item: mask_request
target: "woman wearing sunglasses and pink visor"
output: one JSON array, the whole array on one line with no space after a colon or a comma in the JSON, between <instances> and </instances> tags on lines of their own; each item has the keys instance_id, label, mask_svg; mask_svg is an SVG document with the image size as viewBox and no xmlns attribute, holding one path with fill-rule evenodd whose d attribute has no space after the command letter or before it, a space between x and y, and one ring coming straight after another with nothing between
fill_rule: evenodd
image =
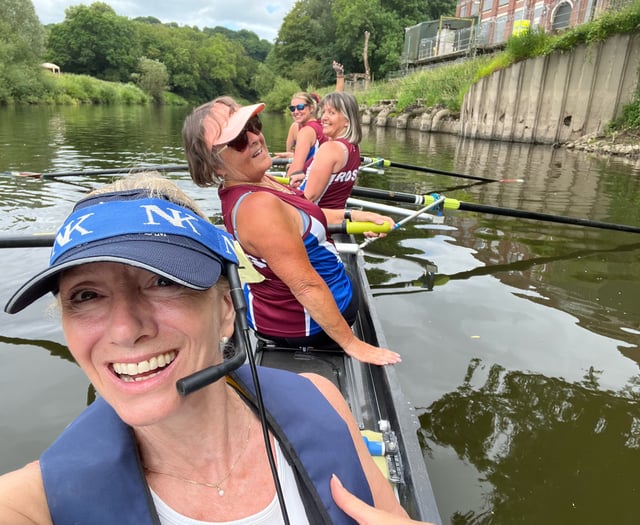
<instances>
[{"instance_id":1,"label":"woman wearing sunglasses and pink visor","mask_svg":"<svg viewBox=\"0 0 640 525\"><path fill-rule=\"evenodd\" d=\"M192 180L199 186L217 185L226 228L240 244L264 280L244 285L249 325L261 336L288 346L340 347L349 355L364 362L380 365L397 363L401 358L396 352L372 346L356 337L350 327L356 317L358 299L328 231L327 223L339 223L345 218L345 209L323 209L305 198L301 191L279 183L265 172L271 167L271 159L264 140L258 115L264 108L264 103L241 107L231 97L221 97L197 108L186 119L183 128L183 140ZM371 212L352 210L352 220L394 224L392 219Z\"/></svg>"}]
</instances>

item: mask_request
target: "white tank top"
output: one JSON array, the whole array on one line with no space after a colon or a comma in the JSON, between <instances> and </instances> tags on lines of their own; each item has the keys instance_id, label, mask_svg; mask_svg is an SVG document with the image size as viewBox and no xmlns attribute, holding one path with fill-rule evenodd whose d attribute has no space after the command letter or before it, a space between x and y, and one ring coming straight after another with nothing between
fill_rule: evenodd
<instances>
[{"instance_id":1,"label":"white tank top","mask_svg":"<svg viewBox=\"0 0 640 525\"><path fill-rule=\"evenodd\" d=\"M162 525L283 525L283 520L278 500L276 494L271 502L263 509L254 515L234 521L218 522L208 522L192 519L177 512L167 505L152 489L151 494ZM308 525L308 521L295 479L293 471L283 455L279 444L276 439L275 445L278 475L284 496L290 523L298 525Z\"/></svg>"}]
</instances>

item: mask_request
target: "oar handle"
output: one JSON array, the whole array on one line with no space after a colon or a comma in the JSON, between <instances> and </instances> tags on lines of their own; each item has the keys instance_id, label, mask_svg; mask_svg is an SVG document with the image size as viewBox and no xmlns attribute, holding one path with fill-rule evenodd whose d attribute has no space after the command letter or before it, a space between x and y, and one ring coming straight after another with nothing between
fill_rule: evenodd
<instances>
[{"instance_id":1,"label":"oar handle","mask_svg":"<svg viewBox=\"0 0 640 525\"><path fill-rule=\"evenodd\" d=\"M380 167L380 168L391 167L391 163L390 161L380 157L375 158L367 157L361 157L361 162L369 166Z\"/></svg>"},{"instance_id":2,"label":"oar handle","mask_svg":"<svg viewBox=\"0 0 640 525\"><path fill-rule=\"evenodd\" d=\"M345 220L338 224L329 224L328 226L330 233L361 234L368 232L381 233L389 233L392 229L390 223L386 222L379 224L376 223L363 221L363 222Z\"/></svg>"}]
</instances>

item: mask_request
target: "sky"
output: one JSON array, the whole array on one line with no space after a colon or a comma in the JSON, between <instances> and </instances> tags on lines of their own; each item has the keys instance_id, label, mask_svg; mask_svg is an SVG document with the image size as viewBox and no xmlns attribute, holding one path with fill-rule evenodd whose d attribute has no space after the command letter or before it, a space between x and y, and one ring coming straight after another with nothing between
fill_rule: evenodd
<instances>
[{"instance_id":1,"label":"sky","mask_svg":"<svg viewBox=\"0 0 640 525\"><path fill-rule=\"evenodd\" d=\"M133 18L141 16L152 16L164 23L174 22L181 26L195 26L199 28L221 26L234 30L246 29L254 32L261 38L273 43L284 17L293 7L295 0L100 0L111 6L118 15ZM73 5L91 5L95 0L32 0L35 11L42 24L58 23L64 20L66 8Z\"/></svg>"}]
</instances>

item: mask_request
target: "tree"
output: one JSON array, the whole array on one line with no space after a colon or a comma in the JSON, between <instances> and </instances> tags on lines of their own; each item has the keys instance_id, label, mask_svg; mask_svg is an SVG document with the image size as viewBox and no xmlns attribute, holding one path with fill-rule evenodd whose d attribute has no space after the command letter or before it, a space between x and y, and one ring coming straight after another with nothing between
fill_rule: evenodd
<instances>
[{"instance_id":1,"label":"tree","mask_svg":"<svg viewBox=\"0 0 640 525\"><path fill-rule=\"evenodd\" d=\"M300 85L308 84L310 75L320 83L327 84L332 83L334 74L331 65L332 61L339 58L334 41L336 36L336 27L332 11L333 0L301 0L296 3L290 12L286 15L280 28L273 48L267 59L267 64L286 78L294 79ZM312 71L304 70L297 66L305 60L315 69Z\"/></svg>"},{"instance_id":2,"label":"tree","mask_svg":"<svg viewBox=\"0 0 640 525\"><path fill-rule=\"evenodd\" d=\"M0 5L0 103L5 103L11 100L21 100L33 94L37 94L43 87L39 65L42 60L44 48L44 31L30 0L1 0Z\"/></svg>"},{"instance_id":3,"label":"tree","mask_svg":"<svg viewBox=\"0 0 640 525\"><path fill-rule=\"evenodd\" d=\"M158 103L162 101L163 93L167 89L169 77L166 66L161 61L141 57L138 63L138 72L132 76L139 87L146 93L152 97L154 101Z\"/></svg>"},{"instance_id":4,"label":"tree","mask_svg":"<svg viewBox=\"0 0 640 525\"><path fill-rule=\"evenodd\" d=\"M456 0L435 0L429 3L422 0L298 0L283 20L273 49L265 62L284 76L295 80L302 85L310 81L309 76L314 74L322 84L328 85L333 83L332 59L343 63L346 72L364 73L363 55L365 31L370 33L368 56L373 76L378 79L398 67L404 36L404 28L424 21L436 19L443 15L454 15ZM302 66L304 61L314 67L314 72L305 71Z\"/></svg>"},{"instance_id":5,"label":"tree","mask_svg":"<svg viewBox=\"0 0 640 525\"><path fill-rule=\"evenodd\" d=\"M107 80L126 82L134 71L141 53L139 44L133 23L125 17L118 16L110 6L101 2L95 2L89 6L81 5L66 8L64 21L51 27L48 41L49 57L67 71L79 74L84 74Z\"/></svg>"},{"instance_id":6,"label":"tree","mask_svg":"<svg viewBox=\"0 0 640 525\"><path fill-rule=\"evenodd\" d=\"M238 31L234 31L230 29L221 26L217 26L213 29L207 28L203 29L203 33L213 35L220 34L232 41L240 43L249 57L259 62L264 62L272 46L267 40L259 38L257 34L251 31L243 29Z\"/></svg>"}]
</instances>

